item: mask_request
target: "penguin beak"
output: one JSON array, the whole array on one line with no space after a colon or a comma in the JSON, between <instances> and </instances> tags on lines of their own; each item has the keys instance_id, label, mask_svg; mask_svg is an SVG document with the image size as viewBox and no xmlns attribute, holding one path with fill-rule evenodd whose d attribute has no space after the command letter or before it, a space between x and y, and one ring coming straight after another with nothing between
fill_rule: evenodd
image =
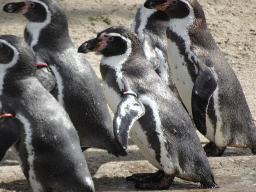
<instances>
[{"instance_id":1,"label":"penguin beak","mask_svg":"<svg viewBox=\"0 0 256 192\"><path fill-rule=\"evenodd\" d=\"M165 1L161 0L160 1L154 0L148 0L144 3L144 7L148 8L149 9L157 9L157 8L162 6L166 1L166 0Z\"/></svg>"},{"instance_id":2,"label":"penguin beak","mask_svg":"<svg viewBox=\"0 0 256 192\"><path fill-rule=\"evenodd\" d=\"M144 7L145 7L149 9L156 9L161 11L165 11L170 5L175 5L177 2L177 0L148 0L144 3Z\"/></svg>"},{"instance_id":3,"label":"penguin beak","mask_svg":"<svg viewBox=\"0 0 256 192\"><path fill-rule=\"evenodd\" d=\"M96 51L100 48L102 44L102 40L97 38L96 38L89 40L84 43L78 48L78 52L81 53L86 53Z\"/></svg>"},{"instance_id":4,"label":"penguin beak","mask_svg":"<svg viewBox=\"0 0 256 192\"><path fill-rule=\"evenodd\" d=\"M19 2L17 3L10 3L6 4L3 8L3 11L9 13L18 13L23 14L27 13L30 6L31 2Z\"/></svg>"}]
</instances>

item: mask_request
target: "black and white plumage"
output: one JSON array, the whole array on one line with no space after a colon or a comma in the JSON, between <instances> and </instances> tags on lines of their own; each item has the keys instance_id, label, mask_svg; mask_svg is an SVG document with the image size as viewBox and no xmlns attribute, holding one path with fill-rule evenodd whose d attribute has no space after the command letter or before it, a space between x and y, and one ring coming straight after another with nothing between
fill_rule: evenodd
<instances>
[{"instance_id":1,"label":"black and white plumage","mask_svg":"<svg viewBox=\"0 0 256 192\"><path fill-rule=\"evenodd\" d=\"M178 95L177 89L173 80L168 62L167 46L166 31L168 24L169 18L164 12L152 9L146 9L143 4L137 12L134 20L130 29L137 34L140 40L143 44L143 48L147 59L152 63L157 73L166 84L170 87L172 91Z\"/></svg>"},{"instance_id":2,"label":"black and white plumage","mask_svg":"<svg viewBox=\"0 0 256 192\"><path fill-rule=\"evenodd\" d=\"M55 191L90 192L95 191L92 179L83 154L81 150L78 135L67 113L51 94L43 87L35 76L36 70L36 60L30 47L22 40L15 36L8 35L0 36L0 108L1 114L10 113L14 117L7 117L0 119L0 161L2 160L7 150L11 147L17 153L22 170L34 191Z\"/></svg>"},{"instance_id":3,"label":"black and white plumage","mask_svg":"<svg viewBox=\"0 0 256 192\"><path fill-rule=\"evenodd\" d=\"M131 138L139 148L148 161L164 173L159 182L142 184L137 183L137 187L142 188L168 188L172 182L173 178L176 176L190 180L200 182L206 187L216 187L211 169L205 154L196 133L191 120L181 103L174 94L155 72L151 63L147 60L143 51L142 44L136 35L127 28L121 26L119 27L111 27L99 33L97 37L86 42L78 48L79 52L97 51L103 54L100 66L103 79L103 88L105 96L110 107L115 114L114 121L114 127L116 135L123 147L127 149L128 131ZM161 182L166 179L166 183L163 186Z\"/></svg>"},{"instance_id":4,"label":"black and white plumage","mask_svg":"<svg viewBox=\"0 0 256 192\"><path fill-rule=\"evenodd\" d=\"M211 143L206 145L205 149L208 154L214 156L222 154L227 146L242 147L249 147L255 155L256 151L256 129L247 103L241 86L235 74L225 58L220 51L207 27L206 19L201 5L195 0L163 0L159 1L147 0L144 6L148 8L152 8L163 11L169 16L169 22L167 30L168 51L169 63L174 81L178 90L179 94L189 113L193 118L198 130L209 139Z\"/></svg>"},{"instance_id":5,"label":"black and white plumage","mask_svg":"<svg viewBox=\"0 0 256 192\"><path fill-rule=\"evenodd\" d=\"M118 143L115 137L113 131L112 119L109 112L106 101L103 95L102 88L98 79L92 67L82 54L78 53L76 48L70 38L68 30L68 22L65 12L55 0L35 0L18 3L10 3L4 6L4 11L11 13L22 13L29 21L25 29L25 40L33 50L37 58L37 62L48 64L56 78L57 86L51 92L64 107L71 119L78 132L82 148L91 147L105 149L116 156L121 155L126 155L126 153Z\"/></svg>"}]
</instances>

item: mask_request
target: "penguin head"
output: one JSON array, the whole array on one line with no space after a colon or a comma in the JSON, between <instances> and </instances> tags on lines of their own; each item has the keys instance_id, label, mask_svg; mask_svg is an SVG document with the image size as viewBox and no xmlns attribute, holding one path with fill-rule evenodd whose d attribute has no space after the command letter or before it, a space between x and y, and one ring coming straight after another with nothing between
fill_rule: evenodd
<instances>
[{"instance_id":1,"label":"penguin head","mask_svg":"<svg viewBox=\"0 0 256 192\"><path fill-rule=\"evenodd\" d=\"M86 53L92 51L94 51L102 53L105 57L116 56L124 54L127 52L139 52L143 50L142 47L141 43L136 34L134 33L129 29L123 26L115 26L104 30L98 34L96 38L89 40L84 43L79 47L78 52L82 53Z\"/></svg>"},{"instance_id":2,"label":"penguin head","mask_svg":"<svg viewBox=\"0 0 256 192\"><path fill-rule=\"evenodd\" d=\"M11 79L15 79L24 78L24 76L29 75L35 75L36 71L36 64L35 66L36 61L33 53L30 47L21 39L15 36L9 35L4 35L0 36L0 73L5 74L5 78Z\"/></svg>"},{"instance_id":3,"label":"penguin head","mask_svg":"<svg viewBox=\"0 0 256 192\"><path fill-rule=\"evenodd\" d=\"M26 1L14 3L10 3L6 4L3 8L3 12L4 11L8 13L16 13L24 15L30 22L39 23L48 23L46 24L54 23L55 25L55 30L58 30L59 26L62 26L63 23L67 24L67 18L64 11L60 5L54 0L32 0L30 1Z\"/></svg>"},{"instance_id":4,"label":"penguin head","mask_svg":"<svg viewBox=\"0 0 256 192\"><path fill-rule=\"evenodd\" d=\"M190 13L194 11L195 8L200 7L201 7L197 1L198 0L147 0L144 5L146 8L151 9L155 9L166 12L167 15L171 18L176 18L181 19L187 17Z\"/></svg>"}]
</instances>

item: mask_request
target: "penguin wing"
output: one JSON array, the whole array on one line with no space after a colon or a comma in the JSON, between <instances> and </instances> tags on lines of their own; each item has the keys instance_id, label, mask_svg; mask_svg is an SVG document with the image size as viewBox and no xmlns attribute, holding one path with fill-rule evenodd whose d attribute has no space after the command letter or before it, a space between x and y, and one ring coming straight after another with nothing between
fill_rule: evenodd
<instances>
[{"instance_id":1,"label":"penguin wing","mask_svg":"<svg viewBox=\"0 0 256 192\"><path fill-rule=\"evenodd\" d=\"M44 67L45 68L38 68L36 72L36 76L37 78L46 90L50 92L51 91L56 87L57 83L57 81L54 75Z\"/></svg>"},{"instance_id":2,"label":"penguin wing","mask_svg":"<svg viewBox=\"0 0 256 192\"><path fill-rule=\"evenodd\" d=\"M113 120L114 133L119 142L124 149L127 149L128 141L128 136L129 132L135 121L145 114L145 109L142 103L133 95L124 95L123 99L122 100L119 104Z\"/></svg>"},{"instance_id":3,"label":"penguin wing","mask_svg":"<svg viewBox=\"0 0 256 192\"><path fill-rule=\"evenodd\" d=\"M217 81L213 73L209 67L199 62L199 69L198 74L196 78L192 92L192 112L194 121L197 128L203 135L206 135L207 130L206 125L206 116L208 104L211 97L213 93L217 87Z\"/></svg>"},{"instance_id":4,"label":"penguin wing","mask_svg":"<svg viewBox=\"0 0 256 192\"><path fill-rule=\"evenodd\" d=\"M21 131L20 126L21 126L20 122L16 119L8 117L0 120L0 162L2 161L8 149L13 145L20 139Z\"/></svg>"}]
</instances>

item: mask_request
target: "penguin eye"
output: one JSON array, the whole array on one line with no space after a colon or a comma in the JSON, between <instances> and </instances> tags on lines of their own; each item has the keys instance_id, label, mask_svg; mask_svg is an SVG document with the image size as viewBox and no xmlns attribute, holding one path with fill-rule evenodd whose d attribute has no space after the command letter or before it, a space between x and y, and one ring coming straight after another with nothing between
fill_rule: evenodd
<instances>
[{"instance_id":1,"label":"penguin eye","mask_svg":"<svg viewBox=\"0 0 256 192\"><path fill-rule=\"evenodd\" d=\"M35 3L31 3L29 6L30 8L34 8L35 7Z\"/></svg>"},{"instance_id":2,"label":"penguin eye","mask_svg":"<svg viewBox=\"0 0 256 192\"><path fill-rule=\"evenodd\" d=\"M114 39L114 37L110 36L108 40L109 41L113 41Z\"/></svg>"},{"instance_id":3,"label":"penguin eye","mask_svg":"<svg viewBox=\"0 0 256 192\"><path fill-rule=\"evenodd\" d=\"M177 1L175 0L171 2L172 5L176 5L177 3Z\"/></svg>"}]
</instances>

